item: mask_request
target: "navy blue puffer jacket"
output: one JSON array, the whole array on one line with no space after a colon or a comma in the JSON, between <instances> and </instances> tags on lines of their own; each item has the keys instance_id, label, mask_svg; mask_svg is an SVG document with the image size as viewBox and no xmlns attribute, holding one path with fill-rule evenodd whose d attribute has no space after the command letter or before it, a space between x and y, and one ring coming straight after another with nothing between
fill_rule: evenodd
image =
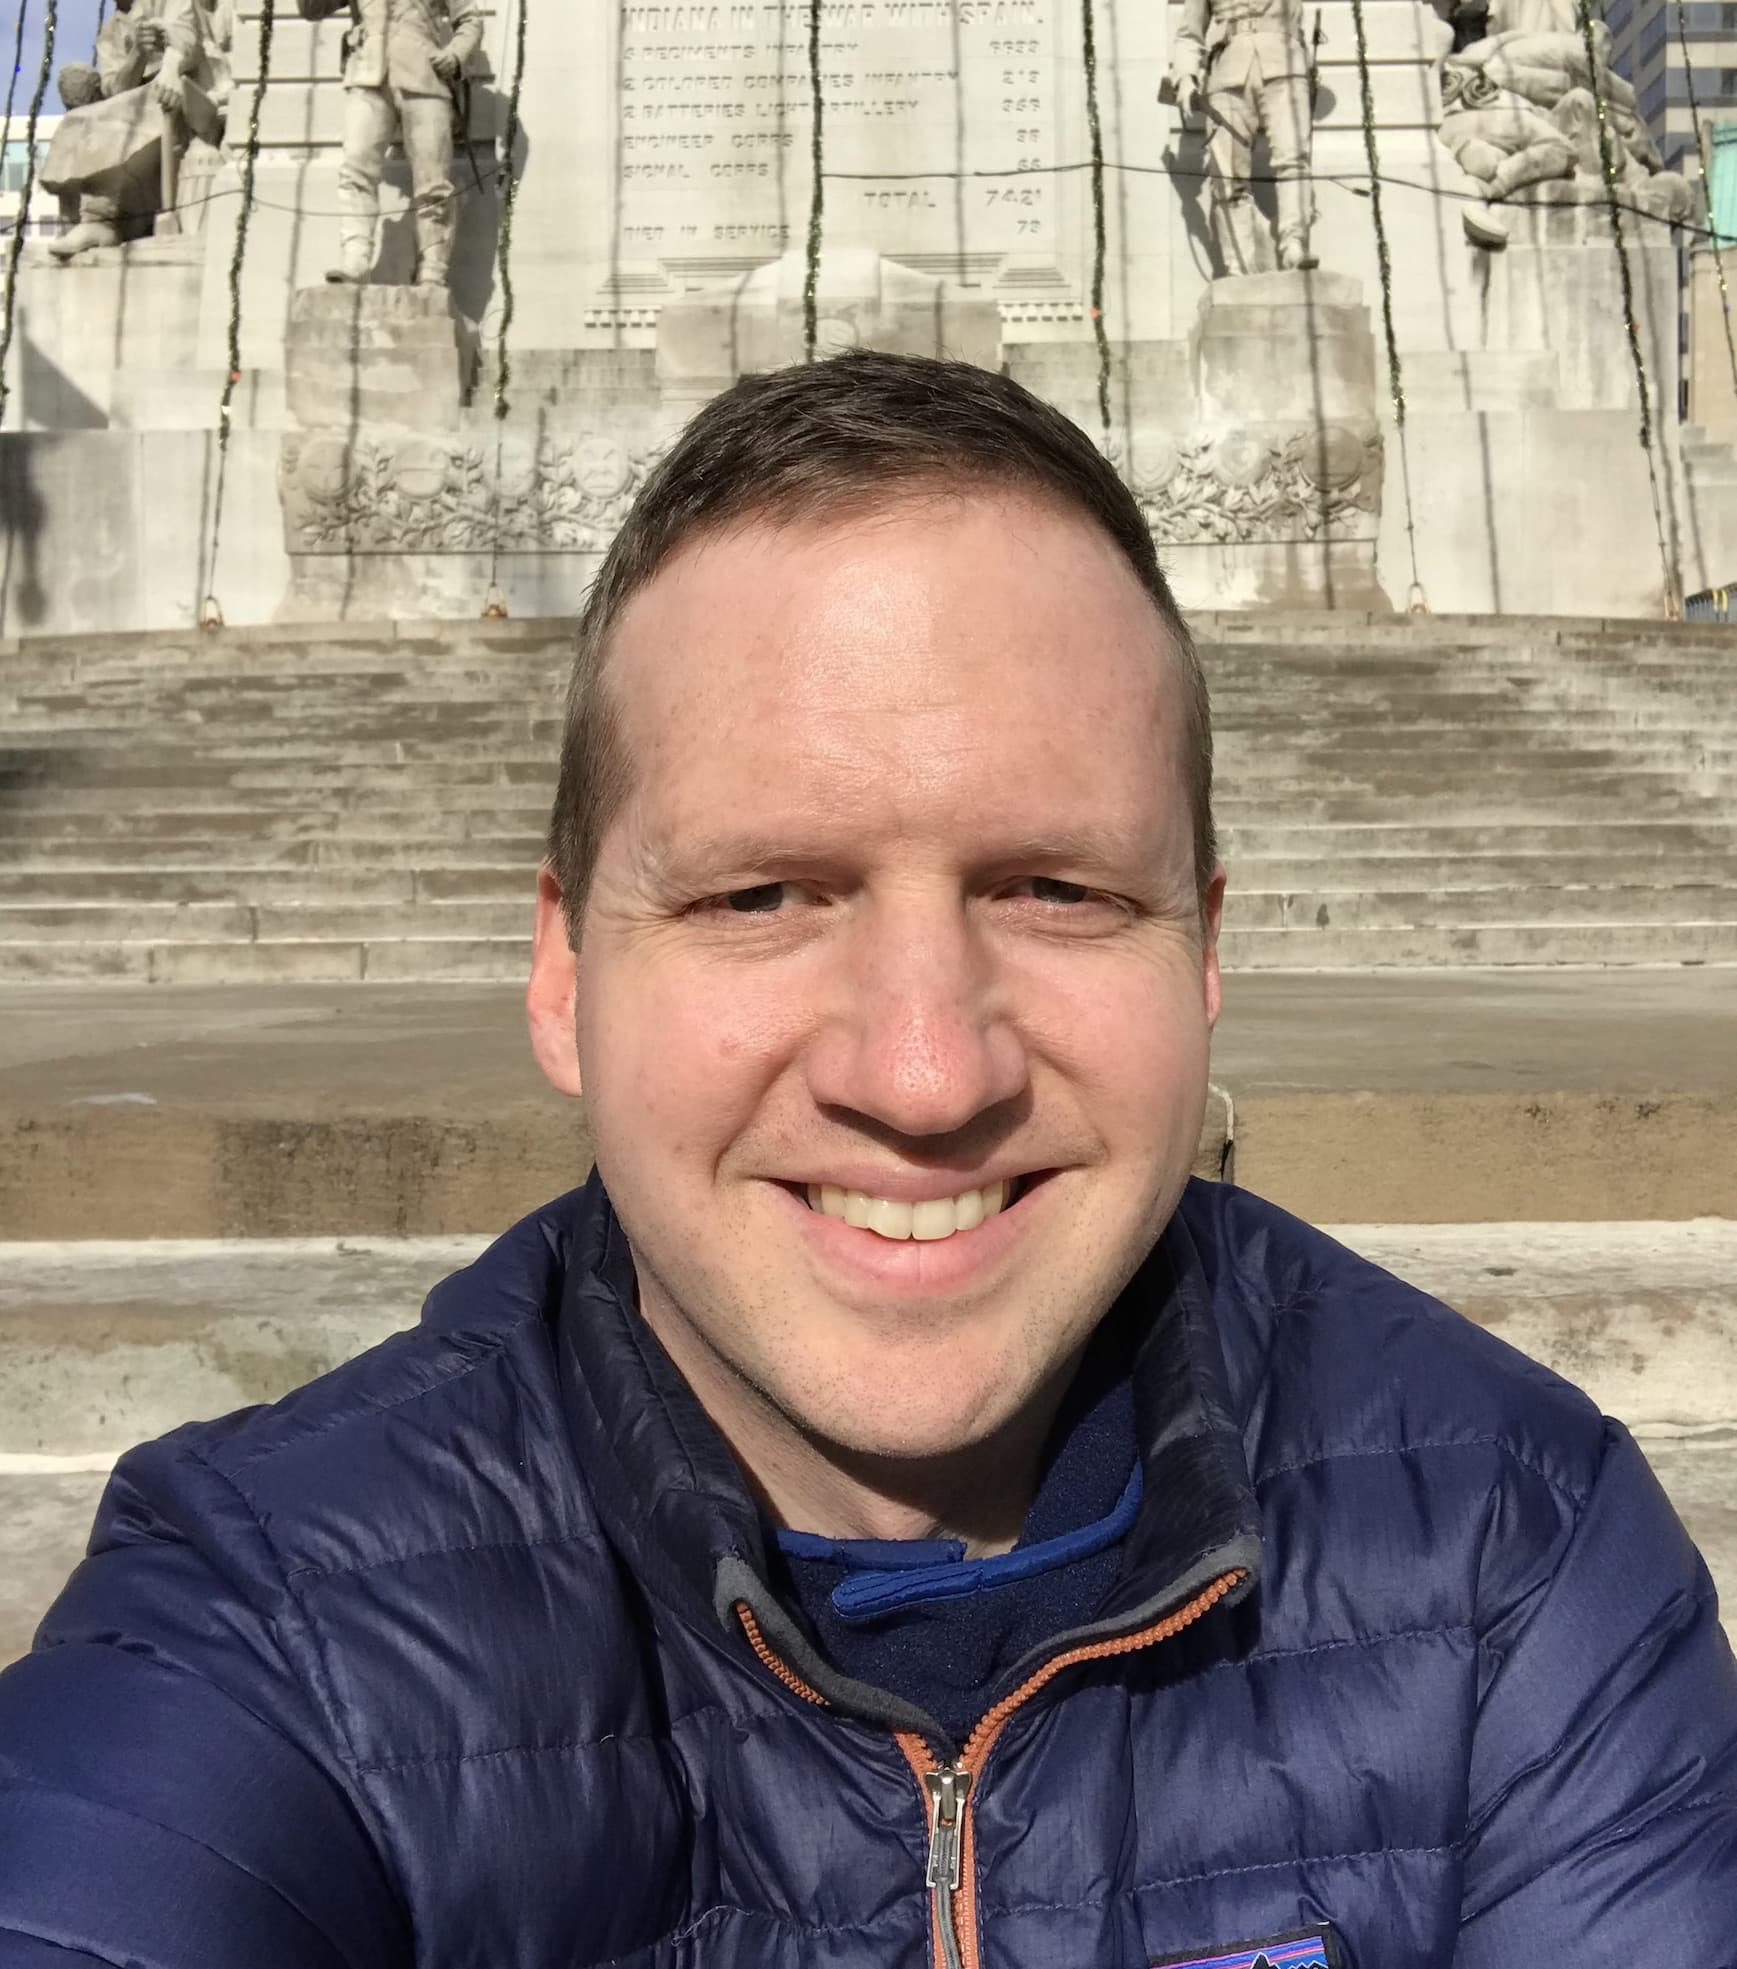
<instances>
[{"instance_id":1,"label":"navy blue puffer jacket","mask_svg":"<svg viewBox=\"0 0 1737 1969\"><path fill-rule=\"evenodd\" d=\"M37 1652L0 1678L0 1969L604 1969L916 1968L934 1958L1008 1969L1128 1969L1326 1927L1352 1969L1737 1963L1737 1683L1708 1576L1628 1436L1550 1374L1318 1234L1240 1192L1196 1184L1136 1284L1149 1318L1135 1373L1145 1497L1108 1615L1023 1663L964 1746L881 1692L840 1680L765 1585L761 1524L723 1444L632 1310L631 1259L597 1183L526 1221L431 1297L421 1326L273 1407L190 1428L127 1457L108 1491L90 1553L43 1626Z\"/></svg>"}]
</instances>

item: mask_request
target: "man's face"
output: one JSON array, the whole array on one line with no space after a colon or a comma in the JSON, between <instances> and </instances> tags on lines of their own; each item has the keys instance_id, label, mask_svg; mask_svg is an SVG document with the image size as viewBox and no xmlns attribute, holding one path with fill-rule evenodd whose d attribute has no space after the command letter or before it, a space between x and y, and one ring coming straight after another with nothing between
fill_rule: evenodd
<instances>
[{"instance_id":1,"label":"man's face","mask_svg":"<svg viewBox=\"0 0 1737 1969\"><path fill-rule=\"evenodd\" d=\"M1085 519L1034 497L988 492L916 499L810 526L753 526L688 546L627 607L608 660L637 786L604 838L583 927L574 997L579 1065L598 1164L636 1257L643 1312L728 1433L735 1405L857 1454L919 1459L984 1441L1050 1390L1168 1220L1196 1150L1218 994L1216 883L1202 933L1180 756L1182 690L1154 607L1109 540Z\"/></svg>"}]
</instances>

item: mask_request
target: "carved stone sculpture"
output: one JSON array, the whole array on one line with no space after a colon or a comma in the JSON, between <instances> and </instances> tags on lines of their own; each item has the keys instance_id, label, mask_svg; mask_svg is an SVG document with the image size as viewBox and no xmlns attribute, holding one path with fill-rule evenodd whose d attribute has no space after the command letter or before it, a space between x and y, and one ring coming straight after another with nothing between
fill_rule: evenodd
<instances>
[{"instance_id":1,"label":"carved stone sculpture","mask_svg":"<svg viewBox=\"0 0 1737 1969\"><path fill-rule=\"evenodd\" d=\"M1175 36L1171 70L1161 95L1191 118L1204 113L1209 132L1207 146L1214 241L1226 272L1233 274L1314 267L1317 263L1310 244L1314 208L1309 173L1312 138L1311 65L1305 37L1302 0L1184 0L1182 21ZM1276 240L1253 200L1252 150L1262 133L1267 141L1278 209Z\"/></svg>"},{"instance_id":2,"label":"carved stone sculpture","mask_svg":"<svg viewBox=\"0 0 1737 1969\"><path fill-rule=\"evenodd\" d=\"M1634 88L1609 68L1610 32L1601 20L1592 22L1592 64L1574 0L1492 0L1488 35L1443 60L1441 138L1464 170L1484 187L1488 203L1466 208L1464 229L1475 244L1499 247L1508 237L1508 222L1497 207L1548 185L1555 200L1569 187L1575 201L1602 201L1606 196L1597 104L1603 101L1621 200L1672 221L1688 218L1693 198L1686 180L1666 171L1638 110Z\"/></svg>"},{"instance_id":3,"label":"carved stone sculpture","mask_svg":"<svg viewBox=\"0 0 1737 1969\"><path fill-rule=\"evenodd\" d=\"M1178 441L1164 434L1144 434L1125 473L1156 540L1165 545L1207 541L1225 544L1373 538L1379 521L1384 446L1377 428L1321 427L1247 427L1214 436L1194 434Z\"/></svg>"},{"instance_id":4,"label":"carved stone sculpture","mask_svg":"<svg viewBox=\"0 0 1737 1969\"><path fill-rule=\"evenodd\" d=\"M455 117L461 115L464 69L480 45L484 25L476 0L298 0L302 16L313 21L348 12L352 23L344 41L345 129L339 189L342 210L340 260L326 277L333 282L363 284L371 278L375 253L380 187L386 155L394 139L401 141L411 169L417 242L417 284L444 287L448 280L455 221L455 191L452 179Z\"/></svg>"},{"instance_id":5,"label":"carved stone sculpture","mask_svg":"<svg viewBox=\"0 0 1737 1969\"><path fill-rule=\"evenodd\" d=\"M631 448L613 436L599 433L514 448L498 473L493 447L473 440L404 434L385 440L326 431L288 437L279 467L287 549L294 555L358 555L604 552L660 455L657 447Z\"/></svg>"},{"instance_id":6,"label":"carved stone sculpture","mask_svg":"<svg viewBox=\"0 0 1737 1969\"><path fill-rule=\"evenodd\" d=\"M64 262L96 248L114 246L143 229L154 216L174 214L181 156L190 137L221 143L229 91L228 53L234 28L229 0L115 0L115 10L98 33L95 64L71 63L62 68L58 83L67 110L51 143L42 173L43 187L59 196L73 226L49 245L49 253Z\"/></svg>"}]
</instances>

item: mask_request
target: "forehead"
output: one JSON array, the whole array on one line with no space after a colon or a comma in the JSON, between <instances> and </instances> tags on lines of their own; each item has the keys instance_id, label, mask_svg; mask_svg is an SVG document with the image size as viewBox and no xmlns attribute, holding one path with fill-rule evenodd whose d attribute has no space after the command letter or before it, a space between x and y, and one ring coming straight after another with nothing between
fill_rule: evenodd
<instances>
[{"instance_id":1,"label":"forehead","mask_svg":"<svg viewBox=\"0 0 1737 1969\"><path fill-rule=\"evenodd\" d=\"M1120 813L1130 825L1168 817L1175 803L1182 698L1178 664L1155 606L1112 540L1084 515L1027 493L920 496L798 524L752 523L689 543L629 603L610 646L609 679L635 769L635 807L647 829L676 843L688 830L794 810L845 828L971 825L1046 814L1070 824Z\"/></svg>"}]
</instances>

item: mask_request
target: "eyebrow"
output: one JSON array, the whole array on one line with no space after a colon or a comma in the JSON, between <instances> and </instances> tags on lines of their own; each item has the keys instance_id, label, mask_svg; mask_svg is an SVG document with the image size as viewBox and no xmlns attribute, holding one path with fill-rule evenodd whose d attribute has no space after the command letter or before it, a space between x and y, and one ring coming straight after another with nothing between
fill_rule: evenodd
<instances>
[{"instance_id":1,"label":"eyebrow","mask_svg":"<svg viewBox=\"0 0 1737 1969\"><path fill-rule=\"evenodd\" d=\"M704 836L677 842L666 839L648 845L645 863L654 880L672 885L771 868L815 868L835 865L855 858L848 835L828 839L829 826L807 835L748 831ZM1140 844L1103 829L1077 825L1031 830L975 848L968 860L972 871L980 873L1030 867L1123 869L1142 860Z\"/></svg>"}]
</instances>

